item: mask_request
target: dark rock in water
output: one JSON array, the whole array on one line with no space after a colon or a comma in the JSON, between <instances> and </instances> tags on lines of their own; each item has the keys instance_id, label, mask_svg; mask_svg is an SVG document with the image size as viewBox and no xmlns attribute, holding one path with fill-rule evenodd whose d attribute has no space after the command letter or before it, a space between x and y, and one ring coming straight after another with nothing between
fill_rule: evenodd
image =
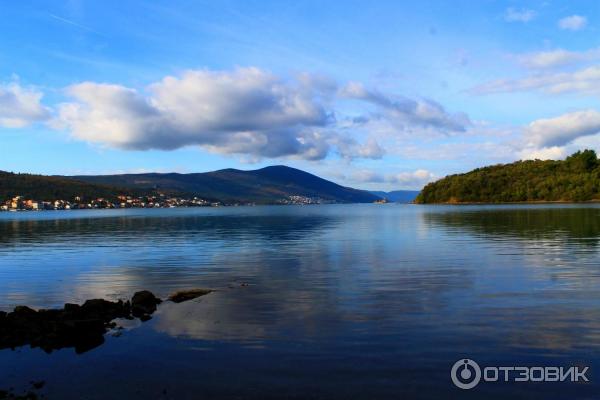
<instances>
[{"instance_id":1,"label":"dark rock in water","mask_svg":"<svg viewBox=\"0 0 600 400\"><path fill-rule=\"evenodd\" d=\"M14 309L13 313L18 316L23 317L30 316L36 313L36 311L26 306L18 306Z\"/></svg>"},{"instance_id":2,"label":"dark rock in water","mask_svg":"<svg viewBox=\"0 0 600 400\"><path fill-rule=\"evenodd\" d=\"M94 299L88 300L78 309L73 311L74 315L81 314L91 317L102 319L110 318L111 319L119 318L128 316L131 312L131 308L129 302L125 303L121 300L117 302L113 302L102 299Z\"/></svg>"},{"instance_id":3,"label":"dark rock in water","mask_svg":"<svg viewBox=\"0 0 600 400\"><path fill-rule=\"evenodd\" d=\"M187 290L179 291L169 296L169 300L175 303L179 303L193 299L210 293L214 290L208 289L193 289Z\"/></svg>"},{"instance_id":4,"label":"dark rock in water","mask_svg":"<svg viewBox=\"0 0 600 400\"><path fill-rule=\"evenodd\" d=\"M132 314L137 317L140 317L146 315L150 315L156 311L156 306L162 302L162 301L154 296L154 294L148 291L144 290L145 291L136 292L133 297L131 303Z\"/></svg>"},{"instance_id":5,"label":"dark rock in water","mask_svg":"<svg viewBox=\"0 0 600 400\"><path fill-rule=\"evenodd\" d=\"M33 381L31 382L30 382L33 388L38 390L44 387L45 383L45 381Z\"/></svg>"},{"instance_id":6,"label":"dark rock in water","mask_svg":"<svg viewBox=\"0 0 600 400\"><path fill-rule=\"evenodd\" d=\"M35 400L40 398L36 393L30 390L25 393L21 395L14 393L14 389L12 388L8 391L0 390L0 400ZM36 388L33 384L34 390L40 389L42 388ZM43 394L41 397L44 398Z\"/></svg>"},{"instance_id":7,"label":"dark rock in water","mask_svg":"<svg viewBox=\"0 0 600 400\"><path fill-rule=\"evenodd\" d=\"M64 311L67 312L74 313L79 311L80 309L80 305L76 304L66 303L64 306Z\"/></svg>"},{"instance_id":8,"label":"dark rock in water","mask_svg":"<svg viewBox=\"0 0 600 400\"><path fill-rule=\"evenodd\" d=\"M104 334L110 329L115 327L114 319L121 318L132 319L134 315L145 321L151 318L150 316L156 309L156 305L162 302L149 291L137 292L132 300L133 304L121 300L113 302L102 299L87 300L83 305L71 304L65 304L64 309L41 310L37 311L25 306L19 306L9 313L0 312L0 349L20 347L26 345L40 348L47 352L63 348L73 347L77 353L83 353L104 343Z\"/></svg>"}]
</instances>

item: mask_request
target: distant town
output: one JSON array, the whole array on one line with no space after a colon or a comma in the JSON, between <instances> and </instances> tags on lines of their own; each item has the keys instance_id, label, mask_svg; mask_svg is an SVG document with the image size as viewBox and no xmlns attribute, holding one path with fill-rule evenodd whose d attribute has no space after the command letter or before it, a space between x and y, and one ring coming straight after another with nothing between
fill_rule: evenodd
<instances>
[{"instance_id":1,"label":"distant town","mask_svg":"<svg viewBox=\"0 0 600 400\"><path fill-rule=\"evenodd\" d=\"M217 201L211 201L197 197L189 198L175 197L164 194L158 194L154 196L142 196L138 197L121 195L117 197L115 201L104 198L86 199L80 196L75 197L73 201L69 201L61 199L50 201L40 201L32 199L28 199L21 196L16 196L4 202L0 206L0 211L34 211L57 210L100 209L141 208L169 208L192 207L208 207L252 205L257 205L251 202L247 203L234 203L230 204ZM293 205L323 204L329 202L317 197L310 197L294 195L278 201L276 204Z\"/></svg>"}]
</instances>

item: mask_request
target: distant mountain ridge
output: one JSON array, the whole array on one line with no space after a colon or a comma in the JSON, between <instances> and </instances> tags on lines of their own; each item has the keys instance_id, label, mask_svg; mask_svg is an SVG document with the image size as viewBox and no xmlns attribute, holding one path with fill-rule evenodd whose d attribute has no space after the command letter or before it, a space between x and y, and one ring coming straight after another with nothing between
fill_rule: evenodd
<instances>
[{"instance_id":1,"label":"distant mountain ridge","mask_svg":"<svg viewBox=\"0 0 600 400\"><path fill-rule=\"evenodd\" d=\"M398 190L394 191L387 192L383 191L371 191L371 193L375 195L385 199L391 202L402 203L410 203L414 201L420 192L421 191L409 190Z\"/></svg>"},{"instance_id":2,"label":"distant mountain ridge","mask_svg":"<svg viewBox=\"0 0 600 400\"><path fill-rule=\"evenodd\" d=\"M291 196L301 196L318 198L326 202L353 203L371 203L381 198L367 191L345 187L298 169L285 166L271 166L260 169L247 171L234 169L225 169L211 172L183 174L175 173L147 173L137 174L65 176L59 177L90 184L126 188L132 190L160 190L218 200L227 203L243 203L252 202L260 204L269 204L276 203Z\"/></svg>"}]
</instances>

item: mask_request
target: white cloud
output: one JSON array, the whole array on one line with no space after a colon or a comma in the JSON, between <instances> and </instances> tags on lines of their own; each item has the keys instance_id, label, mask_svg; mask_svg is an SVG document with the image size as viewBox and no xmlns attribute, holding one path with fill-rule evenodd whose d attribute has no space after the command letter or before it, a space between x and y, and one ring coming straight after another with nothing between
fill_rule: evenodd
<instances>
[{"instance_id":1,"label":"white cloud","mask_svg":"<svg viewBox=\"0 0 600 400\"><path fill-rule=\"evenodd\" d=\"M536 11L529 9L516 9L511 7L511 8L506 9L504 17L507 22L522 22L526 23L534 19L537 15Z\"/></svg>"},{"instance_id":2,"label":"white cloud","mask_svg":"<svg viewBox=\"0 0 600 400\"><path fill-rule=\"evenodd\" d=\"M378 134L369 132L368 117L363 120L344 117L339 121L335 118L337 101L345 99L361 102L360 107L365 108L365 102L375 107L376 113L368 116L393 123L396 133L401 129L424 128L442 132L465 131L470 122L466 114L450 114L439 104L431 100L414 100L402 97L395 97L365 88L356 82L339 89L336 82L326 77L302 74L295 79L285 80L256 68L240 68L230 72L202 70L188 71L180 76L169 76L148 86L144 92L118 85L85 82L68 87L66 91L73 100L60 105L53 126L68 130L74 138L115 148L138 150L158 149L171 150L186 146L199 145L210 151L227 154L238 154L250 159L289 157L320 161L333 151L348 161L357 158L381 159L386 152L378 140Z\"/></svg>"},{"instance_id":3,"label":"white cloud","mask_svg":"<svg viewBox=\"0 0 600 400\"><path fill-rule=\"evenodd\" d=\"M535 69L545 69L559 67L589 60L600 58L600 49L595 49L584 52L575 52L562 49L556 49L554 50L529 53L518 56L518 59L521 64L528 68Z\"/></svg>"},{"instance_id":4,"label":"white cloud","mask_svg":"<svg viewBox=\"0 0 600 400\"><path fill-rule=\"evenodd\" d=\"M341 157L348 160L352 160L356 158L375 159L380 159L384 156L385 152L376 139L372 138L368 138L364 143L359 143L353 138L340 135L335 135L330 142L336 147L338 152Z\"/></svg>"},{"instance_id":5,"label":"white cloud","mask_svg":"<svg viewBox=\"0 0 600 400\"><path fill-rule=\"evenodd\" d=\"M436 179L436 175L429 171L424 169L418 169L414 171L403 172L392 174L382 174L372 170L364 169L355 171L351 176L351 181L362 183L387 183L395 186L409 188L421 188L426 184Z\"/></svg>"},{"instance_id":6,"label":"white cloud","mask_svg":"<svg viewBox=\"0 0 600 400\"><path fill-rule=\"evenodd\" d=\"M573 93L592 94L596 94L600 93L600 66L592 66L572 72L568 72L537 74L519 79L504 79L492 81L478 86L472 89L473 94L484 94L521 91L538 90L551 94Z\"/></svg>"},{"instance_id":7,"label":"white cloud","mask_svg":"<svg viewBox=\"0 0 600 400\"><path fill-rule=\"evenodd\" d=\"M573 15L561 19L557 22L560 29L567 30L577 31L582 29L586 27L588 21L586 17L577 15Z\"/></svg>"},{"instance_id":8,"label":"white cloud","mask_svg":"<svg viewBox=\"0 0 600 400\"><path fill-rule=\"evenodd\" d=\"M545 147L540 149L532 148L527 148L523 150L519 153L520 158L526 160L533 160L537 159L544 160L556 160L564 158L567 154L565 147L555 146L550 147Z\"/></svg>"},{"instance_id":9,"label":"white cloud","mask_svg":"<svg viewBox=\"0 0 600 400\"><path fill-rule=\"evenodd\" d=\"M426 99L415 100L398 96L393 97L374 90L369 90L359 83L354 82L348 84L340 90L340 96L347 98L360 100L368 102L377 106L388 120L402 127L409 126L419 126L432 128L443 131L456 131L463 132L471 124L469 119L466 114L460 113L456 113L452 114L448 112L439 104L432 100Z\"/></svg>"},{"instance_id":10,"label":"white cloud","mask_svg":"<svg viewBox=\"0 0 600 400\"><path fill-rule=\"evenodd\" d=\"M402 172L388 177L387 181L398 184L408 186L422 186L434 180L435 180L436 176L428 170L423 169L419 169L412 172Z\"/></svg>"},{"instance_id":11,"label":"white cloud","mask_svg":"<svg viewBox=\"0 0 600 400\"><path fill-rule=\"evenodd\" d=\"M169 76L149 87L149 95L145 96L135 90L121 86L88 82L71 86L66 91L76 101L60 105L57 124L70 130L75 138L112 147L137 150L156 149L170 150L189 145L202 145L214 151L225 153L238 153L262 157L295 156L308 159L322 159L329 152L328 135L320 130L332 119L323 105L318 102L313 89L299 82L287 82L255 68L241 68L232 72L188 71L180 77Z\"/></svg>"},{"instance_id":12,"label":"white cloud","mask_svg":"<svg viewBox=\"0 0 600 400\"><path fill-rule=\"evenodd\" d=\"M24 127L36 122L44 121L50 116L49 109L41 105L42 93L32 88L25 88L16 83L12 83L5 85L0 85L0 127L17 128Z\"/></svg>"},{"instance_id":13,"label":"white cloud","mask_svg":"<svg viewBox=\"0 0 600 400\"><path fill-rule=\"evenodd\" d=\"M580 137L594 135L600 132L600 112L593 110L585 110L564 114L557 117L545 119L541 119L534 121L527 126L524 133L527 141L527 145L536 149L556 147L565 145Z\"/></svg>"}]
</instances>

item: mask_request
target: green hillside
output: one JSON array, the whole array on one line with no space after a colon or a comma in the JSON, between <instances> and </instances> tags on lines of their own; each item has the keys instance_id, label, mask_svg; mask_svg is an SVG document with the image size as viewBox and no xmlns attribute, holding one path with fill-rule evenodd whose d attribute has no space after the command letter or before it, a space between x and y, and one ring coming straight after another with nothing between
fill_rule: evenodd
<instances>
[{"instance_id":1,"label":"green hillside","mask_svg":"<svg viewBox=\"0 0 600 400\"><path fill-rule=\"evenodd\" d=\"M563 161L553 161L531 160L479 168L467 173L451 175L432 183L426 185L414 202L418 203L466 203L473 202L492 203L515 202L556 201L583 201L600 200L600 163L595 152L590 149L573 154Z\"/></svg>"},{"instance_id":2,"label":"green hillside","mask_svg":"<svg viewBox=\"0 0 600 400\"><path fill-rule=\"evenodd\" d=\"M51 201L59 199L69 201L73 201L76 196L80 196L84 198L93 199L101 197L112 200L121 194L132 195L140 193L140 191L125 189L121 189L104 185L92 184L75 180L60 177L25 174L19 174L0 171L0 202L8 200L16 196L22 196L27 199L35 199L41 201Z\"/></svg>"},{"instance_id":3,"label":"green hillside","mask_svg":"<svg viewBox=\"0 0 600 400\"><path fill-rule=\"evenodd\" d=\"M163 174L155 173L93 176L48 176L25 174L17 174L0 171L0 201L5 201L15 196L42 201L64 200L71 201L77 196L94 199L102 197L112 201L119 195L141 196L151 194L162 193L185 197L195 196L228 204L243 202L253 202L263 204L277 204L291 196L301 196L309 198L317 198L325 202L348 203L361 203L372 202L380 198L368 192L342 186L300 170L283 166L274 166L252 171L229 169L205 173L182 174L172 173Z\"/></svg>"},{"instance_id":4,"label":"green hillside","mask_svg":"<svg viewBox=\"0 0 600 400\"><path fill-rule=\"evenodd\" d=\"M152 189L167 190L190 194L204 198L217 199L226 203L245 202L252 202L264 204L272 204L290 196L298 196L315 197L327 201L343 203L369 203L381 198L366 191L345 187L303 171L285 166L271 166L262 169L246 171L234 169L226 169L212 172L184 174L174 173L155 173L70 177L76 180L99 184L140 189Z\"/></svg>"}]
</instances>

